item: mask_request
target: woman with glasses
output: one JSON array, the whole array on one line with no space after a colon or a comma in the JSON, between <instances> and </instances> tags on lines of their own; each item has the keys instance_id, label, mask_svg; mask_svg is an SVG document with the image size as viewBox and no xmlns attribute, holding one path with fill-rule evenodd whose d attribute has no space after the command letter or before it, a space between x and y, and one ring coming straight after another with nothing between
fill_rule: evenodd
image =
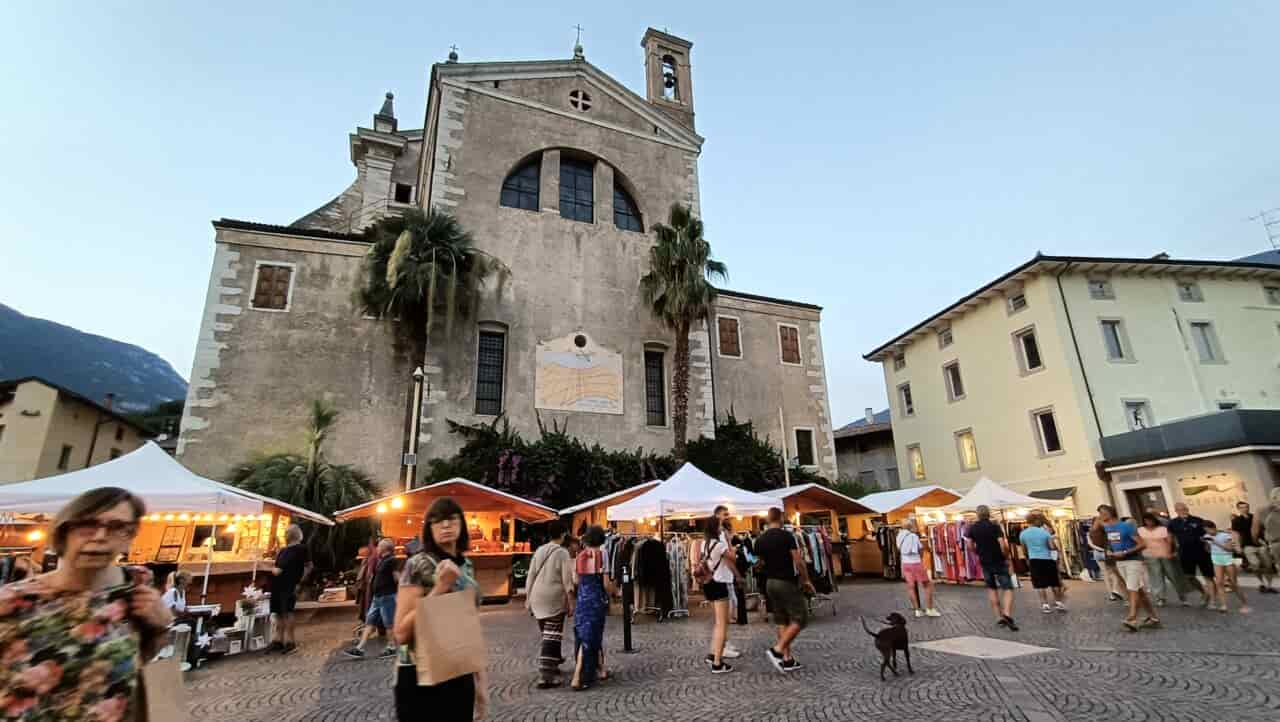
<instances>
[{"instance_id":1,"label":"woman with glasses","mask_svg":"<svg viewBox=\"0 0 1280 722\"><path fill-rule=\"evenodd\" d=\"M113 564L115 559L129 550L145 510L143 501L125 489L106 487L89 491L71 501L55 516L50 533L50 545L59 558L56 570L0 588L0 681L0 713L5 719L102 720L133 720L138 712L138 684L142 664L154 655L172 618L158 591L150 585L150 572L141 568L124 569Z\"/></svg>"},{"instance_id":2,"label":"woman with glasses","mask_svg":"<svg viewBox=\"0 0 1280 722\"><path fill-rule=\"evenodd\" d=\"M465 555L470 544L463 509L453 498L443 497L434 501L426 513L422 533L422 550L407 560L402 573L395 608L394 637L399 644L394 693L396 716L398 721L433 720L444 722L467 722L485 717L488 700L485 674L467 674L433 685L419 685L414 650L416 617L419 602L423 597L465 591L473 595L478 606L480 597L473 564Z\"/></svg>"}]
</instances>

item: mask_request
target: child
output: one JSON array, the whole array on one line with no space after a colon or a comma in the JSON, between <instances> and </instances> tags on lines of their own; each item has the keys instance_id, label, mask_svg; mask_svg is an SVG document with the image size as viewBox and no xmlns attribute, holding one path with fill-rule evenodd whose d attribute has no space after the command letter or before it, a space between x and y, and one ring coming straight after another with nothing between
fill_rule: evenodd
<instances>
[{"instance_id":1,"label":"child","mask_svg":"<svg viewBox=\"0 0 1280 722\"><path fill-rule=\"evenodd\" d=\"M1251 612L1237 578L1237 570L1233 553L1239 546L1235 531L1219 531L1213 521L1205 520L1203 525L1206 533L1203 538L1209 552L1214 571L1215 583L1220 599L1219 611L1224 614L1228 612L1225 584L1230 583L1241 603L1240 614L1247 614Z\"/></svg>"}]
</instances>

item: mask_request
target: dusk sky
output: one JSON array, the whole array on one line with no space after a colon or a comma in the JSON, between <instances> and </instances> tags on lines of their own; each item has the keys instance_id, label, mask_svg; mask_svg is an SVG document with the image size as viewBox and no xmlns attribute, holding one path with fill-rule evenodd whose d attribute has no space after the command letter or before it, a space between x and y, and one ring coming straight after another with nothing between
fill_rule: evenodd
<instances>
[{"instance_id":1,"label":"dusk sky","mask_svg":"<svg viewBox=\"0 0 1280 722\"><path fill-rule=\"evenodd\" d=\"M211 220L224 216L284 225L331 199L353 179L346 134L370 122L386 91L393 91L402 129L421 127L429 69L456 43L463 61L569 58L579 22L588 60L643 95L641 36L650 25L691 40L697 131L707 138L700 164L702 212L715 254L729 265L731 289L822 304L828 379L837 426L886 405L881 372L860 355L1036 253L1232 258L1267 249L1266 235L1248 216L1280 205L1280 86L1280 3L1266 2L983 3L819 3L517 4L479 0L468 3L12 3L0 28L0 159L0 301L22 312L144 346L189 377L213 251Z\"/></svg>"}]
</instances>

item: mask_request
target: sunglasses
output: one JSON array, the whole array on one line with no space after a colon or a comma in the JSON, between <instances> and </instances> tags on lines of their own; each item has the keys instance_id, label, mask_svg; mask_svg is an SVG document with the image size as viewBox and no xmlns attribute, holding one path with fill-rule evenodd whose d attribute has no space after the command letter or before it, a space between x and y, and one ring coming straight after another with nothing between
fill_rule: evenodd
<instances>
[{"instance_id":1,"label":"sunglasses","mask_svg":"<svg viewBox=\"0 0 1280 722\"><path fill-rule=\"evenodd\" d=\"M115 520L102 521L97 519L81 519L65 523L64 527L69 534L75 534L81 536L95 536L100 529L109 536L121 539L132 537L138 531L138 523Z\"/></svg>"}]
</instances>

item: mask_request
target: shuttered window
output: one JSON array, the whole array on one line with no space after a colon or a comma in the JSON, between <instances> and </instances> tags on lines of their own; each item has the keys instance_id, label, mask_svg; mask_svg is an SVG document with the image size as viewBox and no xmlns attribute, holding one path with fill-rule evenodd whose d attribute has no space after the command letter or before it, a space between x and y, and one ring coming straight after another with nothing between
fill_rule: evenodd
<instances>
[{"instance_id":1,"label":"shuttered window","mask_svg":"<svg viewBox=\"0 0 1280 722\"><path fill-rule=\"evenodd\" d=\"M798 332L797 328L793 326L779 326L779 334L781 350L781 358L783 363L792 364L801 364L801 357Z\"/></svg>"},{"instance_id":2,"label":"shuttered window","mask_svg":"<svg viewBox=\"0 0 1280 722\"><path fill-rule=\"evenodd\" d=\"M796 458L798 466L813 466L815 462L814 457L814 435L812 430L804 429L795 429Z\"/></svg>"},{"instance_id":3,"label":"shuttered window","mask_svg":"<svg viewBox=\"0 0 1280 722\"><path fill-rule=\"evenodd\" d=\"M479 338L477 360L476 402L475 413L481 415L498 415L502 413L502 407L505 361L505 333L490 331L480 331Z\"/></svg>"},{"instance_id":4,"label":"shuttered window","mask_svg":"<svg viewBox=\"0 0 1280 722\"><path fill-rule=\"evenodd\" d=\"M721 356L742 357L738 319L730 317L717 317L719 352Z\"/></svg>"},{"instance_id":5,"label":"shuttered window","mask_svg":"<svg viewBox=\"0 0 1280 722\"><path fill-rule=\"evenodd\" d=\"M262 264L257 267L257 281L251 306L256 309L281 310L288 310L289 292L293 268L288 266Z\"/></svg>"},{"instance_id":6,"label":"shuttered window","mask_svg":"<svg viewBox=\"0 0 1280 722\"><path fill-rule=\"evenodd\" d=\"M664 352L647 349L644 354L645 368L646 414L646 424L650 426L666 426L666 407L664 365Z\"/></svg>"}]
</instances>

